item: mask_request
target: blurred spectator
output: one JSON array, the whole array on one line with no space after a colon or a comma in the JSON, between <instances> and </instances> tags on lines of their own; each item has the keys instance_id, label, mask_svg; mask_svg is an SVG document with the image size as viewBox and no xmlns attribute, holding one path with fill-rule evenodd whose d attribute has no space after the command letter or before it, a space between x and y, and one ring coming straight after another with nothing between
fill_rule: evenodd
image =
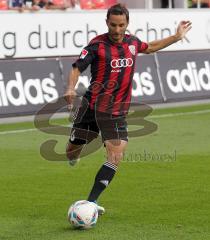
<instances>
[{"instance_id":1,"label":"blurred spectator","mask_svg":"<svg viewBox=\"0 0 210 240\"><path fill-rule=\"evenodd\" d=\"M0 10L8 10L8 4L7 0L0 0Z\"/></svg>"},{"instance_id":2,"label":"blurred spectator","mask_svg":"<svg viewBox=\"0 0 210 240\"><path fill-rule=\"evenodd\" d=\"M79 0L70 0L71 5L71 9L72 8L76 10L80 10L81 9L80 2Z\"/></svg>"},{"instance_id":3,"label":"blurred spectator","mask_svg":"<svg viewBox=\"0 0 210 240\"><path fill-rule=\"evenodd\" d=\"M8 8L11 9L17 9L22 8L23 2L23 0L8 0Z\"/></svg>"},{"instance_id":4,"label":"blurred spectator","mask_svg":"<svg viewBox=\"0 0 210 240\"><path fill-rule=\"evenodd\" d=\"M194 8L195 8L199 7L199 1L200 3L200 7L202 8L209 8L210 6L210 0L199 0L201 1L197 0L191 0L189 3L189 7Z\"/></svg>"},{"instance_id":5,"label":"blurred spectator","mask_svg":"<svg viewBox=\"0 0 210 240\"><path fill-rule=\"evenodd\" d=\"M31 9L32 5L32 0L7 0L8 2L8 9L11 10L17 10L21 12L25 10L25 9L27 10Z\"/></svg>"},{"instance_id":6,"label":"blurred spectator","mask_svg":"<svg viewBox=\"0 0 210 240\"><path fill-rule=\"evenodd\" d=\"M23 10L32 10L32 8L34 1L32 0L23 0L23 8L22 6Z\"/></svg>"},{"instance_id":7,"label":"blurred spectator","mask_svg":"<svg viewBox=\"0 0 210 240\"><path fill-rule=\"evenodd\" d=\"M60 9L72 8L73 9L81 9L80 5L79 0L52 0L52 3L54 4L54 8L55 10L56 6L61 8Z\"/></svg>"},{"instance_id":8,"label":"blurred spectator","mask_svg":"<svg viewBox=\"0 0 210 240\"><path fill-rule=\"evenodd\" d=\"M161 8L169 8L169 1L171 0L161 0ZM171 7L174 8L174 0L172 0L171 3Z\"/></svg>"},{"instance_id":9,"label":"blurred spectator","mask_svg":"<svg viewBox=\"0 0 210 240\"><path fill-rule=\"evenodd\" d=\"M31 1L32 1L32 6L30 10L34 10L34 11L42 9L59 9L64 10L70 7L70 2L66 0L34 0L30 0ZM28 0L25 1L30 1Z\"/></svg>"},{"instance_id":10,"label":"blurred spectator","mask_svg":"<svg viewBox=\"0 0 210 240\"><path fill-rule=\"evenodd\" d=\"M116 0L80 0L80 5L82 9L106 9L115 4L119 1Z\"/></svg>"},{"instance_id":11,"label":"blurred spectator","mask_svg":"<svg viewBox=\"0 0 210 240\"><path fill-rule=\"evenodd\" d=\"M70 8L81 9L79 4L79 0L5 0L0 0L0 7L1 7L1 2L5 1L6 2L6 6L2 4L6 10L7 9L14 10L25 11L23 10L37 11L41 9L59 9L64 10L68 8ZM8 1L8 8L7 5L7 1ZM0 8L1 9L4 9L3 8Z\"/></svg>"},{"instance_id":12,"label":"blurred spectator","mask_svg":"<svg viewBox=\"0 0 210 240\"><path fill-rule=\"evenodd\" d=\"M8 0L8 9L11 10L17 10L21 12L23 11L23 8L24 4L23 0Z\"/></svg>"},{"instance_id":13,"label":"blurred spectator","mask_svg":"<svg viewBox=\"0 0 210 240\"><path fill-rule=\"evenodd\" d=\"M53 2L50 0L33 0L32 7L33 10L46 9L51 9L52 6L54 6Z\"/></svg>"}]
</instances>

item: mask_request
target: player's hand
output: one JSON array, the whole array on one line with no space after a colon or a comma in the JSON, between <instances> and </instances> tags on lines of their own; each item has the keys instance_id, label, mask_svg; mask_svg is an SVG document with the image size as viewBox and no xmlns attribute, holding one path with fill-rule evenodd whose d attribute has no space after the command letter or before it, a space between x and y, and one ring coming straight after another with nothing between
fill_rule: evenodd
<instances>
[{"instance_id":1,"label":"player's hand","mask_svg":"<svg viewBox=\"0 0 210 240\"><path fill-rule=\"evenodd\" d=\"M64 97L68 104L68 108L70 111L73 107L73 103L76 96L76 91L73 89L67 89L65 93Z\"/></svg>"},{"instance_id":2,"label":"player's hand","mask_svg":"<svg viewBox=\"0 0 210 240\"><path fill-rule=\"evenodd\" d=\"M192 27L192 23L189 21L181 21L178 26L177 28L176 35L178 40L180 40L184 38L186 34Z\"/></svg>"}]
</instances>

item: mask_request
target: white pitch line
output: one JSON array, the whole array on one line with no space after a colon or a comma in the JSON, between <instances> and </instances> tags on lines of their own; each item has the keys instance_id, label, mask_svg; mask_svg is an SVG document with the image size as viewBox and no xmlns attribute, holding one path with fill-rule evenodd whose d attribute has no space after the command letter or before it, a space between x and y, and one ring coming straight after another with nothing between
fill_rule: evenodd
<instances>
[{"instance_id":1,"label":"white pitch line","mask_svg":"<svg viewBox=\"0 0 210 240\"><path fill-rule=\"evenodd\" d=\"M12 134L21 133L29 132L38 131L42 131L39 129L35 128L32 128L28 129L15 130L7 131L0 131L0 135ZM57 128L59 129L61 127L67 127L72 125L62 125L53 127L48 127L42 128L46 130L49 129L53 129Z\"/></svg>"},{"instance_id":2,"label":"white pitch line","mask_svg":"<svg viewBox=\"0 0 210 240\"><path fill-rule=\"evenodd\" d=\"M191 115L197 115L201 114L210 113L210 109L206 109L208 110L203 110L191 112L184 112L176 113L162 114L158 115L148 116L148 118L154 119L161 118L174 117L178 116ZM14 130L8 131L0 131L0 135L14 134L21 133L37 131L39 130L35 128L31 128L29 129ZM60 127L47 127L44 129L58 128ZM62 127L66 127L70 125L68 125L62 125Z\"/></svg>"},{"instance_id":3,"label":"white pitch line","mask_svg":"<svg viewBox=\"0 0 210 240\"><path fill-rule=\"evenodd\" d=\"M5 131L1 131L0 134L1 135L14 134L19 133L32 132L38 130L35 128L31 129L27 129L17 130Z\"/></svg>"},{"instance_id":4,"label":"white pitch line","mask_svg":"<svg viewBox=\"0 0 210 240\"><path fill-rule=\"evenodd\" d=\"M164 114L149 116L148 117L153 119L154 117L154 119L157 118L162 118L173 117L177 116L192 115L197 115L201 114L210 113L210 109L206 109L208 110L203 110L191 112L186 112L174 113Z\"/></svg>"}]
</instances>

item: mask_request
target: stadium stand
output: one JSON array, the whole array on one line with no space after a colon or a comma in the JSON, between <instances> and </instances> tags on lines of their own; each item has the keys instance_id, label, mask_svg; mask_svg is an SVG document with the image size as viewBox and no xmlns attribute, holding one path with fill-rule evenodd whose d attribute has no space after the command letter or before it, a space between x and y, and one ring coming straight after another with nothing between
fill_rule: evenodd
<instances>
[{"instance_id":1,"label":"stadium stand","mask_svg":"<svg viewBox=\"0 0 210 240\"><path fill-rule=\"evenodd\" d=\"M83 9L87 10L100 9L106 9L115 4L119 2L125 4L129 8L138 9L169 8L210 8L210 0L152 0L146 0L142 1L132 0L78 0L0 0L0 10L19 10L17 11L31 10L33 11L41 9L74 9L78 10ZM29 4L26 3L31 3Z\"/></svg>"}]
</instances>

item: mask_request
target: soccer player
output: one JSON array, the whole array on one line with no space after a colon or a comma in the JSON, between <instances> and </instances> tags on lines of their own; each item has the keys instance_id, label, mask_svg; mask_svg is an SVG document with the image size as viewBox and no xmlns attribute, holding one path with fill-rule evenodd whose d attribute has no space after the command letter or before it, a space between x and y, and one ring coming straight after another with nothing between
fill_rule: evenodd
<instances>
[{"instance_id":1,"label":"soccer player","mask_svg":"<svg viewBox=\"0 0 210 240\"><path fill-rule=\"evenodd\" d=\"M72 105L76 97L75 86L81 73L90 65L91 67L91 80L90 85L83 98L77 113L66 150L70 165L74 165L78 160L84 145L95 139L100 131L108 158L96 174L95 181L88 197L89 201L96 202L100 195L111 182L123 157L128 141L128 137L126 119L126 115L128 112L131 99L132 82L136 58L138 53L153 53L170 45L184 38L186 33L191 29L191 21L181 21L178 26L175 35L170 36L161 40L158 40L147 43L143 42L135 36L125 34L129 21L129 13L126 7L121 4L116 4L108 9L106 23L108 27L108 32L97 36L83 49L78 59L74 64L70 73L65 97L69 105ZM103 207L98 206L99 215L105 212Z\"/></svg>"}]
</instances>

